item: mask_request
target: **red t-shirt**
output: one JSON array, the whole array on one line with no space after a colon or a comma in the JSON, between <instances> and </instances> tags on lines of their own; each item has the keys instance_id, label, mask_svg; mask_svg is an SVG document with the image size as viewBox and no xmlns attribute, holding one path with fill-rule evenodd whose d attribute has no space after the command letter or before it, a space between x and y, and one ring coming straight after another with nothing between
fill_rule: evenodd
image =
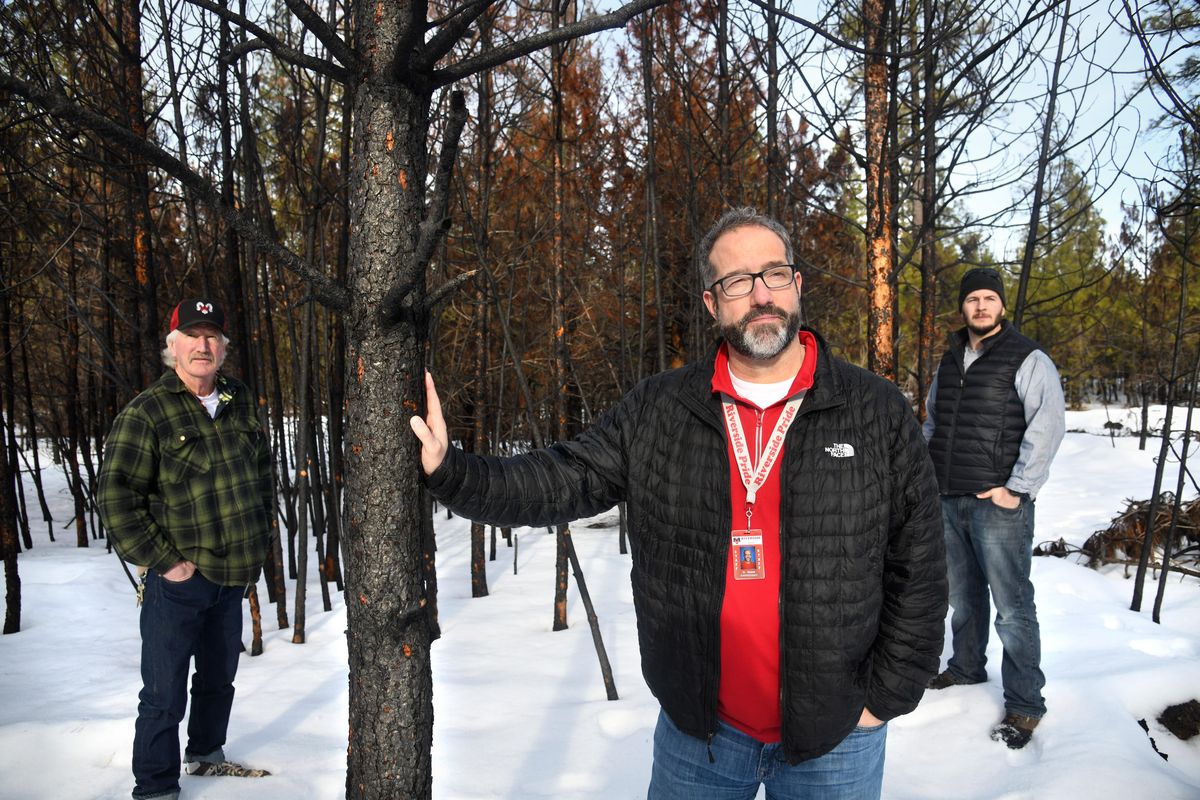
<instances>
[{"instance_id":1,"label":"red t-shirt","mask_svg":"<svg viewBox=\"0 0 1200 800\"><path fill-rule=\"evenodd\" d=\"M744 559L750 554L734 551L732 537L728 547L725 593L721 617L721 668L717 714L726 723L764 743L779 743L781 722L779 665L780 661L780 474L783 457L781 453L757 494L750 527L762 531L762 557L764 572L762 579L736 580L734 571L739 559ZM812 386L817 356L816 340L811 333L802 330L799 335L805 350L803 362L786 397L764 410L737 395L728 368L727 345L723 343L718 350L712 382L713 391L734 398L753 462L757 464L760 446L770 437L788 399ZM738 531L746 528L746 491L731 447L727 447L730 463L733 528Z\"/></svg>"}]
</instances>

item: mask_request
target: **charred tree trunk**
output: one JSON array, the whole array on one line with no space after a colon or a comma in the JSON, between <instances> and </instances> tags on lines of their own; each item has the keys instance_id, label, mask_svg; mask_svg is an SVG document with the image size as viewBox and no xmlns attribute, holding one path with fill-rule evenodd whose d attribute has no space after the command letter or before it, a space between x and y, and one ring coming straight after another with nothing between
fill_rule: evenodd
<instances>
[{"instance_id":1,"label":"charred tree trunk","mask_svg":"<svg viewBox=\"0 0 1200 800\"><path fill-rule=\"evenodd\" d=\"M1049 94L1038 155L1037 172L1033 187L1029 226L1022 259L1017 292L1013 308L1012 321L1014 327L1021 329L1026 308L1028 285L1032 269L1034 254L1039 236L1040 221L1043 203L1045 177L1051 156L1051 137L1056 111L1056 105L1060 82L1059 77L1062 66L1071 13L1071 0L1065 1L1059 39L1052 77L1048 89Z\"/></svg>"},{"instance_id":2,"label":"charred tree trunk","mask_svg":"<svg viewBox=\"0 0 1200 800\"><path fill-rule=\"evenodd\" d=\"M66 400L63 404L66 418L66 432L65 455L67 460L68 480L72 495L77 548L89 546L86 518L86 504L83 481L79 461L79 443L81 435L81 424L79 416L79 405L75 400L79 395L79 354L80 342L78 317L74 314L68 316L64 358L66 369ZM76 297L76 270L73 265L68 278L69 293Z\"/></svg>"},{"instance_id":3,"label":"charred tree trunk","mask_svg":"<svg viewBox=\"0 0 1200 800\"><path fill-rule=\"evenodd\" d=\"M1171 425L1179 380L1179 361L1185 336L1188 305L1188 276L1191 266L1186 257L1181 259L1179 297L1176 325L1167 390L1165 414L1161 433L1162 437L1148 512L1146 530L1153 531L1164 472L1170 448ZM1147 568L1152 548L1149 543L1142 549L1135 574L1131 610L1140 612ZM1148 540L1153 540L1148 533Z\"/></svg>"},{"instance_id":4,"label":"charred tree trunk","mask_svg":"<svg viewBox=\"0 0 1200 800\"><path fill-rule=\"evenodd\" d=\"M7 475L11 480L15 503L13 511L24 547L28 550L33 546L29 522L29 514L24 502L24 492L20 476L20 460L16 432L16 395L15 368L16 350L13 346L11 333L12 325L11 291L5 278L0 277L0 345L3 351L4 388L0 408L3 412L3 430L0 434L7 440ZM36 439L32 445L36 453Z\"/></svg>"},{"instance_id":5,"label":"charred tree trunk","mask_svg":"<svg viewBox=\"0 0 1200 800\"><path fill-rule=\"evenodd\" d=\"M479 74L476 118L477 132L474 159L478 185L476 244L480 265L485 268L490 260L490 202L494 176L493 89L491 69ZM489 323L488 282L481 278L474 281L474 300L476 312L476 323L474 331L474 376L471 399L473 451L480 454L487 452L487 410L491 404L488 377L488 356L491 345ZM495 526L492 530L490 560L486 557L487 544L485 526L473 521L471 527L471 552L470 579L473 598L489 596L487 561L495 559ZM484 50L492 47L492 16L486 12L480 19L480 39Z\"/></svg>"},{"instance_id":6,"label":"charred tree trunk","mask_svg":"<svg viewBox=\"0 0 1200 800\"><path fill-rule=\"evenodd\" d=\"M361 67L355 94L350 182L351 238L347 286L354 300L345 316L347 343L345 536L350 738L346 794L351 799L431 796L432 684L429 655L433 629L426 612L425 527L428 509L419 478L418 442L409 430L408 417L423 408L424 354L428 320L424 266L418 251L424 220L432 230L442 226L444 210L428 220L423 196L427 174L426 138L430 128L431 94L418 77L396 68L395 53L409 58L405 44L420 41L425 33L422 13L414 13L407 3L379 4L358 3L353 6ZM461 95L453 113L466 117Z\"/></svg>"},{"instance_id":7,"label":"charred tree trunk","mask_svg":"<svg viewBox=\"0 0 1200 800\"><path fill-rule=\"evenodd\" d=\"M295 604L293 616L293 643L304 643L306 636L306 623L305 606L307 591L307 562L308 506L310 479L309 427L312 423L308 400L311 358L309 350L313 334L313 306L308 302L302 311L304 315L303 332L300 342L301 355L298 360L297 409L299 416L295 437L297 506L298 529L296 545L297 559L297 573L295 589Z\"/></svg>"},{"instance_id":8,"label":"charred tree trunk","mask_svg":"<svg viewBox=\"0 0 1200 800\"><path fill-rule=\"evenodd\" d=\"M1152 620L1156 623L1161 623L1161 614L1172 553L1172 549L1178 527L1185 482L1188 472L1187 467L1191 440L1193 432L1193 416L1197 399L1194 387L1200 376L1200 347L1197 347L1191 375L1192 379L1192 387L1188 394L1188 406L1179 456L1179 465L1170 525L1163 541L1162 567L1160 574L1152 612ZM1153 542L1153 528L1148 528L1143 549L1149 549Z\"/></svg>"},{"instance_id":9,"label":"charred tree trunk","mask_svg":"<svg viewBox=\"0 0 1200 800\"><path fill-rule=\"evenodd\" d=\"M653 71L653 55L654 43L652 18L648 17L639 26L641 41L641 61L643 98L646 122L646 203L643 233L642 257L640 263L638 345L634 356L636 360L635 381L639 381L645 376L645 357L647 332L648 272L657 257L655 245L657 234L653 211L656 200L656 134Z\"/></svg>"},{"instance_id":10,"label":"charred tree trunk","mask_svg":"<svg viewBox=\"0 0 1200 800\"><path fill-rule=\"evenodd\" d=\"M935 330L937 298L937 178L936 95L936 60L934 26L934 0L922 0L924 16L922 54L923 69L922 122L922 146L923 164L920 173L921 188L919 233L921 242L921 293L917 356L917 388L916 397L918 418L923 422L926 417L925 399L932 381L935 362Z\"/></svg>"},{"instance_id":11,"label":"charred tree trunk","mask_svg":"<svg viewBox=\"0 0 1200 800\"><path fill-rule=\"evenodd\" d=\"M767 153L766 199L765 206L767 215L775 218L779 217L783 166L779 144L778 121L778 108L780 99L778 57L779 15L772 0L765 8L767 37L763 45L766 49L767 87L766 97Z\"/></svg>"},{"instance_id":12,"label":"charred tree trunk","mask_svg":"<svg viewBox=\"0 0 1200 800\"><path fill-rule=\"evenodd\" d=\"M32 477L35 487L43 519L47 526L50 541L54 542L53 527L53 517L49 508L41 476L40 450L38 418L33 396L29 370L29 354L26 340L23 336L21 343L21 358L27 417L27 432L33 464Z\"/></svg>"},{"instance_id":13,"label":"charred tree trunk","mask_svg":"<svg viewBox=\"0 0 1200 800\"><path fill-rule=\"evenodd\" d=\"M137 294L137 346L141 354L138 387L143 388L159 374L161 367L158 349L157 275L153 252L150 207L150 185L148 165L140 159L134 159L127 168L130 192L128 211L130 217L134 284ZM141 13L139 0L122 0L117 16L118 32L121 39L121 82L123 110L128 128L141 139L147 136L140 33Z\"/></svg>"},{"instance_id":14,"label":"charred tree trunk","mask_svg":"<svg viewBox=\"0 0 1200 800\"><path fill-rule=\"evenodd\" d=\"M21 628L21 583L18 567L19 546L16 521L16 499L13 487L13 476L9 474L9 461L8 444L5 438L0 438L0 557L3 561L5 577L5 603L6 607L2 634L18 633Z\"/></svg>"},{"instance_id":15,"label":"charred tree trunk","mask_svg":"<svg viewBox=\"0 0 1200 800\"><path fill-rule=\"evenodd\" d=\"M487 406L487 349L489 345L487 300L483 291L483 281L476 281L475 304L477 312L477 321L474 333L474 376L472 392L472 451L479 454L485 453L487 449L485 427L485 410ZM484 597L489 595L487 574L486 543L486 528L482 523L471 521L471 545L470 578L473 597Z\"/></svg>"},{"instance_id":16,"label":"charred tree trunk","mask_svg":"<svg viewBox=\"0 0 1200 800\"><path fill-rule=\"evenodd\" d=\"M890 380L895 380L893 298L892 273L896 258L893 245L891 175L892 158L889 152L888 51L888 31L895 13L891 0L863 0L863 14L865 49L865 97L868 290L869 298L868 325L868 369Z\"/></svg>"},{"instance_id":17,"label":"charred tree trunk","mask_svg":"<svg viewBox=\"0 0 1200 800\"><path fill-rule=\"evenodd\" d=\"M567 438L568 372L567 326L565 308L565 236L564 225L565 203L565 177L563 129L563 64L565 57L564 45L558 44L551 47L552 76L553 154L552 172L553 188L553 240L554 264L551 319L553 328L554 376L555 380L554 403L556 423L555 437L560 441ZM563 523L557 527L555 583L554 592L553 630L558 631L568 628L567 601L569 566L569 527ZM559 2L552 3L553 12L552 28L557 29L561 24Z\"/></svg>"}]
</instances>

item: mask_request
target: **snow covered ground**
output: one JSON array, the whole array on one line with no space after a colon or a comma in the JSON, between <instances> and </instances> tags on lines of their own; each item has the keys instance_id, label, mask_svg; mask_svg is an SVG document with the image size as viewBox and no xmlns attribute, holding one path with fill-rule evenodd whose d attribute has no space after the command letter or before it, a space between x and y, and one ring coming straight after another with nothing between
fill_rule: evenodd
<instances>
[{"instance_id":1,"label":"snow covered ground","mask_svg":"<svg viewBox=\"0 0 1200 800\"><path fill-rule=\"evenodd\" d=\"M502 545L489 568L490 597L470 598L468 522L437 516L441 638L434 646L434 797L443 800L495 798L615 799L645 797L657 705L640 676L627 558L618 554L615 511L573 526L576 545L598 613L621 700L607 702L584 612L572 585L569 631L551 632L554 539L540 530L519 529L515 575L513 550ZM919 800L1107 800L1200 798L1200 737L1181 743L1153 719L1167 706L1200 697L1200 582L1174 580L1168 587L1161 626L1149 618L1154 586L1149 584L1143 613L1129 611L1132 583L1118 566L1098 573L1064 559L1037 558L1033 572L1042 631L1048 714L1028 749L1012 752L987 738L1002 713L998 645L989 650L991 682L928 694L917 711L890 724L884 797ZM41 524L33 549L20 555L24 630L0 639L0 799L126 798L132 784L129 768L138 683L138 627L133 592L116 559L99 544L78 550L66 529L50 544ZM307 644L292 645L290 631L267 630L263 656L242 658L227 754L275 774L260 780L183 777L185 798L284 800L343 797L348 704L342 598L323 613L314 578L309 581ZM1059 539L1078 545L1123 509L1125 499L1149 497L1158 442L1139 452L1136 439L1102 437L1108 419L1136 428L1136 414L1122 408L1068 413L1068 434L1037 506L1037 541ZM59 527L70 517L70 503L60 474L47 474ZM1152 748L1137 720L1145 718L1166 762ZM1165 486L1174 489L1177 464L1171 464Z\"/></svg>"}]
</instances>

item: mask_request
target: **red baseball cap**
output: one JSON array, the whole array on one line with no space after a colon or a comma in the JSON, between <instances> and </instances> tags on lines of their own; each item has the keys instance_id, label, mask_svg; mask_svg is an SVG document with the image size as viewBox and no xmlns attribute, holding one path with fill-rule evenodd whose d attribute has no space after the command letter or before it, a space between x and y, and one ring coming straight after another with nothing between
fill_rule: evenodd
<instances>
[{"instance_id":1,"label":"red baseball cap","mask_svg":"<svg viewBox=\"0 0 1200 800\"><path fill-rule=\"evenodd\" d=\"M214 301L200 298L184 299L173 309L170 320L169 332L199 324L209 324L224 332L225 315L222 309Z\"/></svg>"}]
</instances>

